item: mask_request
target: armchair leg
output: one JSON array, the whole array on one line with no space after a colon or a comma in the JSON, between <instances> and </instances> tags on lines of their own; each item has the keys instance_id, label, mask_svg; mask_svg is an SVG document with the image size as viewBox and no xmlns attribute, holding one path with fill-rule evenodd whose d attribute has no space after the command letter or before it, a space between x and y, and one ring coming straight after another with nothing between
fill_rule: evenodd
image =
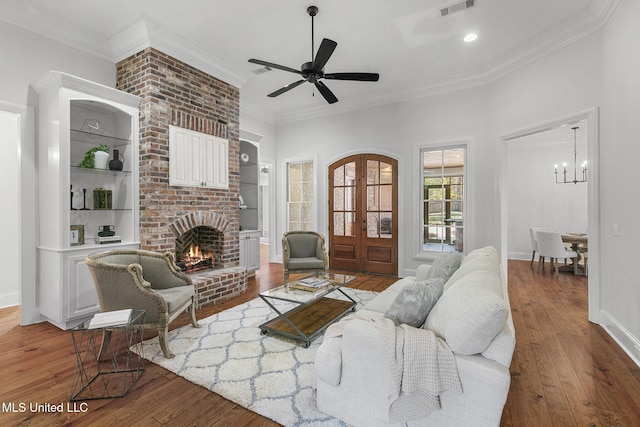
<instances>
[{"instance_id":1,"label":"armchair leg","mask_svg":"<svg viewBox=\"0 0 640 427\"><path fill-rule=\"evenodd\" d=\"M166 327L158 327L158 333L160 346L164 354L165 358L170 359L174 358L174 354L170 352L169 348L168 348L166 340L168 332L168 326L164 326Z\"/></svg>"},{"instance_id":2,"label":"armchair leg","mask_svg":"<svg viewBox=\"0 0 640 427\"><path fill-rule=\"evenodd\" d=\"M195 312L196 310L196 306L195 302L191 302L193 303L187 309L189 313L191 323L194 328L199 328L200 326L197 321Z\"/></svg>"}]
</instances>

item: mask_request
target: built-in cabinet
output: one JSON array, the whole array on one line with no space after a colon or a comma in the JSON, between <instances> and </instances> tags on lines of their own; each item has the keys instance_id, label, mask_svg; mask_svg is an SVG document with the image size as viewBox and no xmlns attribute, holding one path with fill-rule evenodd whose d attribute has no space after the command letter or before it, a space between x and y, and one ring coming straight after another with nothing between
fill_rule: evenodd
<instances>
[{"instance_id":1,"label":"built-in cabinet","mask_svg":"<svg viewBox=\"0 0 640 427\"><path fill-rule=\"evenodd\" d=\"M57 326L66 329L76 325L99 310L97 296L91 276L84 262L86 255L95 252L114 249L139 249L138 142L138 123L140 98L120 91L59 72L50 72L32 85L38 94L37 162L38 186L37 225L38 229L37 290L41 316ZM106 164L99 161L100 156L106 157ZM101 152L96 160L94 151Z\"/></svg>"},{"instance_id":2,"label":"built-in cabinet","mask_svg":"<svg viewBox=\"0 0 640 427\"><path fill-rule=\"evenodd\" d=\"M260 206L259 201L259 167L258 146L248 141L240 140L240 258L240 265L246 267L250 272L260 268L260 237L259 210Z\"/></svg>"},{"instance_id":3,"label":"built-in cabinet","mask_svg":"<svg viewBox=\"0 0 640 427\"><path fill-rule=\"evenodd\" d=\"M242 231L239 236L240 246L240 265L245 267L249 272L260 269L260 231Z\"/></svg>"},{"instance_id":4,"label":"built-in cabinet","mask_svg":"<svg viewBox=\"0 0 640 427\"><path fill-rule=\"evenodd\" d=\"M210 135L170 125L169 146L170 150L169 155L170 166L169 171L170 185L227 189L229 188L229 175L228 160L229 144L228 140Z\"/></svg>"}]
</instances>

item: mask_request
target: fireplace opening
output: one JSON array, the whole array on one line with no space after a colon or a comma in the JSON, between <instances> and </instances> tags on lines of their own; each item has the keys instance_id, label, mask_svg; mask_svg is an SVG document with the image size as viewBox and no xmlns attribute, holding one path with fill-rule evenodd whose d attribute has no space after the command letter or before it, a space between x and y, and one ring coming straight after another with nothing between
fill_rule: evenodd
<instances>
[{"instance_id":1,"label":"fireplace opening","mask_svg":"<svg viewBox=\"0 0 640 427\"><path fill-rule=\"evenodd\" d=\"M221 251L223 234L217 230L206 226L198 226L187 231L176 239L176 264L180 267L183 272L192 272L205 269L212 269L221 268Z\"/></svg>"}]
</instances>

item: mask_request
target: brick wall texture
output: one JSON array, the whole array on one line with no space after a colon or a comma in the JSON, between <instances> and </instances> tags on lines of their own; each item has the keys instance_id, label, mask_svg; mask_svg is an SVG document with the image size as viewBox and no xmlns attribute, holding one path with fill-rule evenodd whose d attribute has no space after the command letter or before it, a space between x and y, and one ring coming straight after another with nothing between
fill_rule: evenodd
<instances>
[{"instance_id":1,"label":"brick wall texture","mask_svg":"<svg viewBox=\"0 0 640 427\"><path fill-rule=\"evenodd\" d=\"M196 211L214 210L225 217L230 224L225 243L225 267L237 265L239 254L238 230L239 226L239 92L237 88L183 63L153 48L148 48L117 64L117 89L143 97L140 112L140 217L141 242L143 249L158 251L175 251L175 236L168 230L168 225L184 215ZM194 187L169 186L169 124L229 139L230 148L229 159L229 190L210 189Z\"/></svg>"},{"instance_id":2,"label":"brick wall texture","mask_svg":"<svg viewBox=\"0 0 640 427\"><path fill-rule=\"evenodd\" d=\"M239 89L167 55L153 48L148 48L117 63L117 89L141 96L140 117L140 162L139 166L140 212L140 236L142 249L161 252L170 251L175 253L176 237L168 226L185 215L191 215L195 212L207 212L214 211L229 223L222 237L222 268L238 267L239 260ZM169 124L229 139L229 189L225 190L194 187L169 186Z\"/></svg>"}]
</instances>

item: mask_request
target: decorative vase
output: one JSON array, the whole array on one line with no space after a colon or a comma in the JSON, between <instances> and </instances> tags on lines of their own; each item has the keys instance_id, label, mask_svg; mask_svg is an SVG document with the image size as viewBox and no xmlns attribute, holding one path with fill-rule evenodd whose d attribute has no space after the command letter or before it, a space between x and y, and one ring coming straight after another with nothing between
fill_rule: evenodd
<instances>
[{"instance_id":1,"label":"decorative vase","mask_svg":"<svg viewBox=\"0 0 640 427\"><path fill-rule=\"evenodd\" d=\"M110 170L119 171L123 171L124 157L117 149L113 149L113 159L109 161L108 165Z\"/></svg>"},{"instance_id":2,"label":"decorative vase","mask_svg":"<svg viewBox=\"0 0 640 427\"><path fill-rule=\"evenodd\" d=\"M94 168L97 169L107 169L107 164L109 160L109 155L107 152L101 151L96 151L94 154Z\"/></svg>"}]
</instances>

